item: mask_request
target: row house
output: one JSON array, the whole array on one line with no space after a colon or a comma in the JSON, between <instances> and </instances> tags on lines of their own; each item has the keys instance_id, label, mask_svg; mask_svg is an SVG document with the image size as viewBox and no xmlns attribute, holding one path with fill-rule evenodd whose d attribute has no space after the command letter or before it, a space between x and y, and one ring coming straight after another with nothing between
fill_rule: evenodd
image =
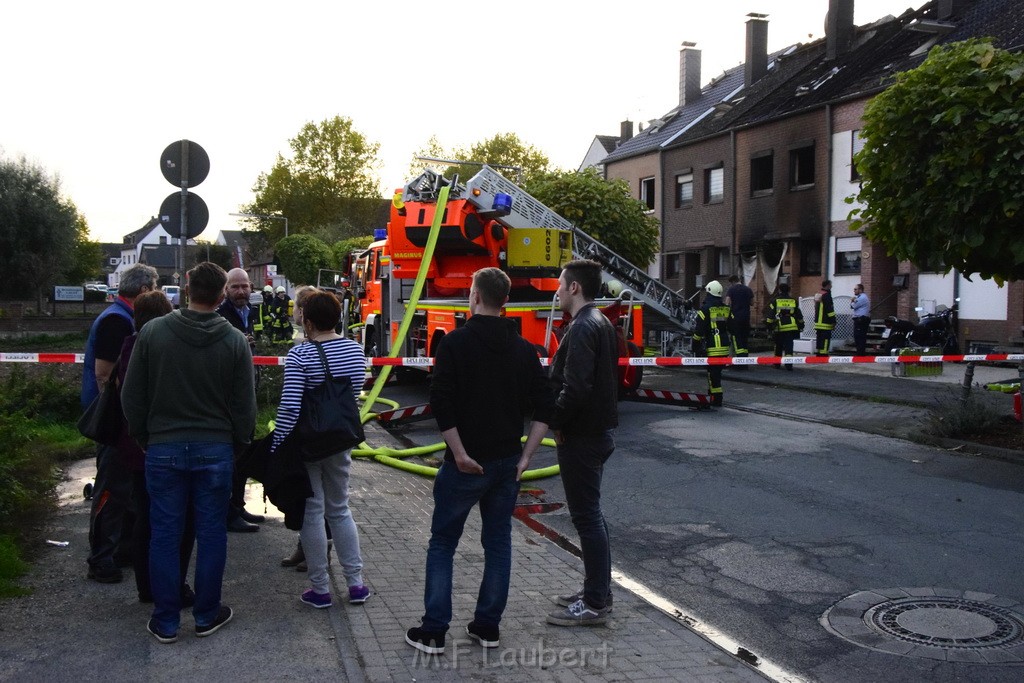
<instances>
[{"instance_id":1,"label":"row house","mask_svg":"<svg viewBox=\"0 0 1024 683\"><path fill-rule=\"evenodd\" d=\"M858 28L853 22L853 0L830 0L824 39L768 53L768 17L748 14L745 62L700 87L700 51L687 42L680 53L680 104L603 159L606 177L623 179L661 221L661 254L650 270L670 287L697 298L706 282L739 274L755 291L755 315L760 313L780 281L789 282L797 296L811 296L827 278L840 302L861 281L872 301L872 317L913 317L916 306L928 310L960 300L961 333L966 342L1004 344L1020 337L1024 311L1024 285L1015 282L999 289L992 281L968 280L960 273L929 273L887 256L884 248L849 230L847 198L856 195L859 181L851 158L858 149L861 116L870 98L891 84L894 74L918 66L932 46L975 36L993 36L1002 47L1019 49L1024 39L1024 21L1011 0L934 0L917 9ZM845 324L839 325L837 339L846 336Z\"/></svg>"}]
</instances>

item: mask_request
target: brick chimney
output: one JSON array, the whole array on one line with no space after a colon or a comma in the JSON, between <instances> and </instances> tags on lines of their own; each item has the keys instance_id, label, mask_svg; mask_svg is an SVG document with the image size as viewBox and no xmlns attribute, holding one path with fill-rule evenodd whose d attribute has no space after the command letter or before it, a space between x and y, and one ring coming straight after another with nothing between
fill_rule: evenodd
<instances>
[{"instance_id":1,"label":"brick chimney","mask_svg":"<svg viewBox=\"0 0 1024 683\"><path fill-rule=\"evenodd\" d=\"M680 50L679 61L679 106L681 107L699 100L701 96L701 51L696 48L696 43L688 42L683 42Z\"/></svg>"},{"instance_id":2,"label":"brick chimney","mask_svg":"<svg viewBox=\"0 0 1024 683\"><path fill-rule=\"evenodd\" d=\"M633 122L627 119L620 123L620 132L619 145L627 141L633 137Z\"/></svg>"},{"instance_id":3,"label":"brick chimney","mask_svg":"<svg viewBox=\"0 0 1024 683\"><path fill-rule=\"evenodd\" d=\"M746 51L744 69L744 87L749 87L762 78L767 73L767 43L768 23L766 14L749 13L746 25Z\"/></svg>"},{"instance_id":4,"label":"brick chimney","mask_svg":"<svg viewBox=\"0 0 1024 683\"><path fill-rule=\"evenodd\" d=\"M833 60L849 51L853 41L854 17L854 0L829 0L829 8L826 18L826 59Z\"/></svg>"}]
</instances>

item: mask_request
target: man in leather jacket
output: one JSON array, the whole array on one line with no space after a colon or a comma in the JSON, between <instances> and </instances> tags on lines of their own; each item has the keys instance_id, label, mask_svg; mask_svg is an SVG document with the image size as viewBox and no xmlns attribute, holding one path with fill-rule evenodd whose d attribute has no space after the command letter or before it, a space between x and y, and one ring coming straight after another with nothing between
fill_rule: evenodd
<instances>
[{"instance_id":1,"label":"man in leather jacket","mask_svg":"<svg viewBox=\"0 0 1024 683\"><path fill-rule=\"evenodd\" d=\"M557 444L558 460L570 516L580 538L585 574L584 588L579 592L556 598L561 608L547 616L548 623L566 626L604 624L611 609L610 577L611 563L608 532L600 505L600 490L604 464L614 451L613 428L617 426L617 391L618 347L615 328L593 303L601 286L601 266L594 261L578 260L566 264L560 276L557 295L561 309L572 316L552 363L551 379L556 398L554 416L550 423Z\"/></svg>"}]
</instances>

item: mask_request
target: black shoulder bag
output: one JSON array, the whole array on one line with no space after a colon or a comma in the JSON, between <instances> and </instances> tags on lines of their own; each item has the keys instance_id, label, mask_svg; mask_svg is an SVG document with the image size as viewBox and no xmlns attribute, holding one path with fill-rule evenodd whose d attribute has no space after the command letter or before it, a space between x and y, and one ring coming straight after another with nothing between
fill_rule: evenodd
<instances>
[{"instance_id":1,"label":"black shoulder bag","mask_svg":"<svg viewBox=\"0 0 1024 683\"><path fill-rule=\"evenodd\" d=\"M107 380L101 388L98 395L85 410L77 423L78 429L82 435L98 443L106 445L116 445L121 434L123 414L117 384L118 367L119 363L115 363Z\"/></svg>"},{"instance_id":2,"label":"black shoulder bag","mask_svg":"<svg viewBox=\"0 0 1024 683\"><path fill-rule=\"evenodd\" d=\"M295 429L298 440L297 447L304 461L316 461L352 448L365 440L364 432L356 402L354 397L350 377L335 378L331 373L326 354L319 342L312 342L316 346L326 377L324 382L305 391L302 400L299 418Z\"/></svg>"}]
</instances>

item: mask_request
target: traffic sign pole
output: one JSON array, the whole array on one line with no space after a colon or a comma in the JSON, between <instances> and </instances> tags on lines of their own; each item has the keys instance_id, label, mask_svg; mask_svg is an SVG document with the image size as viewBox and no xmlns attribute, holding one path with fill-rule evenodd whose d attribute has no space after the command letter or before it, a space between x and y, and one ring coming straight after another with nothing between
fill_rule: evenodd
<instances>
[{"instance_id":1,"label":"traffic sign pole","mask_svg":"<svg viewBox=\"0 0 1024 683\"><path fill-rule=\"evenodd\" d=\"M187 207L188 191L189 157L189 142L186 138L181 141L181 203L180 216L179 257L178 272L183 272L185 264L184 256L187 233L188 205Z\"/></svg>"}]
</instances>

